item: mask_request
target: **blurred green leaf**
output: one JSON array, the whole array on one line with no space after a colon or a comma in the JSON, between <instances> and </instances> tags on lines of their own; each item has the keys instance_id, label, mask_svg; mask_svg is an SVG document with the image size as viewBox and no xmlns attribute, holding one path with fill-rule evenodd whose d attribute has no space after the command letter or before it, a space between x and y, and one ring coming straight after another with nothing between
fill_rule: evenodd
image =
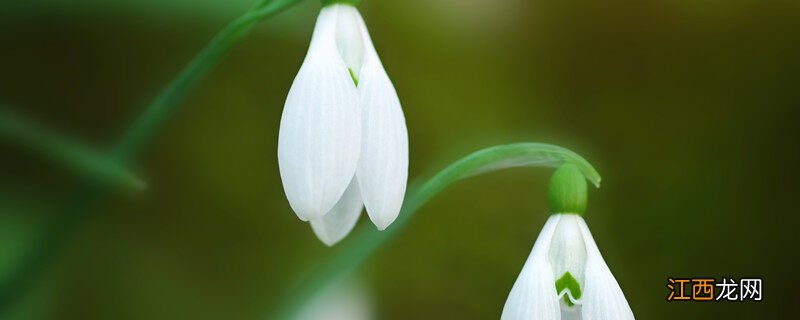
<instances>
[{"instance_id":1,"label":"blurred green leaf","mask_svg":"<svg viewBox=\"0 0 800 320\"><path fill-rule=\"evenodd\" d=\"M302 0L258 0L252 8L223 28L189 63L181 72L166 85L117 143L111 153L111 158L124 164L133 159L158 130L170 117L188 94L221 59L236 42L245 36L256 23L289 7ZM42 240L37 244L7 286L0 287L0 318L47 265L52 257L60 251L65 239L89 217L91 211L108 193L95 183L87 183L66 206L61 217L49 225ZM5 134L13 138L15 134L28 140L25 145L43 146L45 151L51 151L68 163L80 164L79 169L89 163L86 169L98 170L103 178L110 170L108 164L89 156L88 152L71 144L16 121L10 117L1 120L0 127L5 127Z\"/></svg>"},{"instance_id":2,"label":"blurred green leaf","mask_svg":"<svg viewBox=\"0 0 800 320\"><path fill-rule=\"evenodd\" d=\"M119 186L135 190L142 190L145 186L144 182L133 174L119 163L103 153L98 152L79 142L62 135L46 129L22 117L13 114L5 110L0 110L0 138L19 146L30 150L41 155L52 162L60 164L72 171L90 180L94 180L104 184Z\"/></svg>"}]
</instances>

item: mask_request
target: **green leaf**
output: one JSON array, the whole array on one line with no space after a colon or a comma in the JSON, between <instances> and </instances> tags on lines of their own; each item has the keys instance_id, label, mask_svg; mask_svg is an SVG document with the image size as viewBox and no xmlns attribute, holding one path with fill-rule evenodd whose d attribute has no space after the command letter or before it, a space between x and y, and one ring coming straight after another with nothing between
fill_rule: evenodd
<instances>
[{"instance_id":1,"label":"green leaf","mask_svg":"<svg viewBox=\"0 0 800 320\"><path fill-rule=\"evenodd\" d=\"M241 16L224 27L188 64L182 71L166 85L115 145L111 155L115 161L126 163L134 158L157 131L176 111L188 94L221 59L233 45L246 35L255 24L298 3L303 0L258 0L255 5ZM105 197L107 192L95 184L90 182L76 192L76 196L67 203L59 219L48 225L42 240L35 244L35 247L9 283L0 287L0 318L3 318L10 308L24 293L62 247L68 237L89 217L95 208Z\"/></svg>"},{"instance_id":2,"label":"green leaf","mask_svg":"<svg viewBox=\"0 0 800 320\"><path fill-rule=\"evenodd\" d=\"M559 146L541 143L518 143L512 144L495 146L478 151L458 161L467 163L459 164L468 170L464 177L508 168L529 166L534 167L549 167L556 168L566 163L574 164L587 179L599 188L601 180L599 173L593 168L589 162L574 152ZM460 165L457 163L452 166Z\"/></svg>"},{"instance_id":3,"label":"green leaf","mask_svg":"<svg viewBox=\"0 0 800 320\"><path fill-rule=\"evenodd\" d=\"M83 144L46 129L24 118L16 116L5 110L0 110L0 138L10 143L37 153L53 163L59 164L89 180L93 180L99 183L125 187L130 189L139 190L144 189L144 182L129 171L123 166L110 157L94 150Z\"/></svg>"}]
</instances>

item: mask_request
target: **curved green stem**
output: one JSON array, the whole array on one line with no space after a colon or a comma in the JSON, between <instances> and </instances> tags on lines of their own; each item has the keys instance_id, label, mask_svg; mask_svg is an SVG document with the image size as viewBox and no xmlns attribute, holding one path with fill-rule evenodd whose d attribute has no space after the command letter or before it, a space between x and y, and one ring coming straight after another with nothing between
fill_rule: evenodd
<instances>
[{"instance_id":1,"label":"curved green stem","mask_svg":"<svg viewBox=\"0 0 800 320\"><path fill-rule=\"evenodd\" d=\"M112 152L113 159L122 163L131 161L144 145L177 109L189 92L219 61L232 45L242 38L256 23L303 0L259 0L254 7L222 29L160 93L126 132L121 137ZM90 216L92 212L105 197L107 191L95 182L88 181L79 189L61 214L47 225L43 237L37 242L36 246L15 271L9 282L0 284L0 317L4 316L17 299L23 296L24 292L50 262L52 257L59 252L69 236Z\"/></svg>"},{"instance_id":2,"label":"curved green stem","mask_svg":"<svg viewBox=\"0 0 800 320\"><path fill-rule=\"evenodd\" d=\"M235 43L247 34L250 29L258 22L303 0L276 0L272 1L262 0L250 10L223 28L159 94L134 123L126 132L118 143L113 153L115 157L123 161L129 161L151 137L164 122L173 114L192 88L213 68L230 48Z\"/></svg>"},{"instance_id":3,"label":"curved green stem","mask_svg":"<svg viewBox=\"0 0 800 320\"><path fill-rule=\"evenodd\" d=\"M282 304L276 306L278 311L271 315L270 319L293 319L317 292L349 274L363 263L366 259L404 227L417 211L421 207L437 194L456 181L479 174L515 167L557 167L566 163L575 165L588 180L599 187L601 177L588 161L572 151L558 146L539 143L518 143L491 147L473 153L453 163L407 194L399 216L391 226L383 231L377 231L372 225L363 225L343 243L343 247L321 265L301 287Z\"/></svg>"}]
</instances>

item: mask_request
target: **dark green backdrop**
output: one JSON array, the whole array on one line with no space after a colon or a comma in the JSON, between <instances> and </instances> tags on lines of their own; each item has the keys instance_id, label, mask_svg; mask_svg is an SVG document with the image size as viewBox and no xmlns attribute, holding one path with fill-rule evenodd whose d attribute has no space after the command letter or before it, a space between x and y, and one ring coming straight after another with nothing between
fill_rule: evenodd
<instances>
[{"instance_id":1,"label":"dark green backdrop","mask_svg":"<svg viewBox=\"0 0 800 320\"><path fill-rule=\"evenodd\" d=\"M360 6L380 55L403 102L410 138L410 178L423 178L468 152L494 144L523 141L553 142L582 153L604 176L603 188L590 190L586 220L638 319L789 319L800 310L796 285L798 166L797 113L800 64L800 5L797 1L693 0L486 0L370 1ZM16 307L16 319L260 319L301 273L331 253L289 209L281 188L276 159L278 124L285 96L305 53L319 4L311 0L262 24L233 50L193 93L135 166L150 187L139 195L115 194L79 232ZM80 1L10 1L0 5L0 99L54 128L103 146L111 142L152 97L222 25L247 8L248 1ZM545 191L548 170L517 169L462 181L426 205L410 225L366 264L360 273L372 293L380 319L495 319L547 215ZM0 281L8 281L8 272L76 185L76 179L22 151L3 144L0 179ZM671 277L764 277L762 303L667 303L666 278Z\"/></svg>"}]
</instances>

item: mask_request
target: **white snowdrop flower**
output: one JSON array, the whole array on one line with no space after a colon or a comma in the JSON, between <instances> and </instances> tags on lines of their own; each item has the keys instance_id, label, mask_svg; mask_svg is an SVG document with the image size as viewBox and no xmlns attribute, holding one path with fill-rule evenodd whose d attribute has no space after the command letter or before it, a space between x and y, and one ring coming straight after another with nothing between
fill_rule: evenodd
<instances>
[{"instance_id":1,"label":"white snowdrop flower","mask_svg":"<svg viewBox=\"0 0 800 320\"><path fill-rule=\"evenodd\" d=\"M550 206L554 214L550 216L538 237L531 252L506 301L501 318L503 320L519 320L526 319L549 320L620 320L635 319L622 291L603 258L582 216L586 205L586 183L581 172L574 165L564 165L554 173L550 185L549 196Z\"/></svg>"},{"instance_id":2,"label":"white snowdrop flower","mask_svg":"<svg viewBox=\"0 0 800 320\"><path fill-rule=\"evenodd\" d=\"M372 222L382 231L398 217L406 189L408 165L408 139L404 116L395 90L377 54L362 18L353 0L323 0L323 7L317 20L307 55L289 91L281 120L278 144L278 161L284 189L290 205L301 220L310 222L315 233L325 244L332 245L346 236L356 223L364 206Z\"/></svg>"}]
</instances>

